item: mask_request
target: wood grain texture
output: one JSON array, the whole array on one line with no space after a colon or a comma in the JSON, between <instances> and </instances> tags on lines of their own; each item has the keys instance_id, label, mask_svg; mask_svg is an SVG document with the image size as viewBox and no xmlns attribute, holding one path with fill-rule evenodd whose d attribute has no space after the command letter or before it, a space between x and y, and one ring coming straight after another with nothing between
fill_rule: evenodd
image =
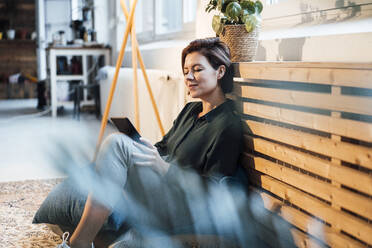
<instances>
[{"instance_id":1,"label":"wood grain texture","mask_svg":"<svg viewBox=\"0 0 372 248\"><path fill-rule=\"evenodd\" d=\"M372 200L369 198L335 186L329 183L317 179L313 177L294 170L289 168L259 157L253 157L253 161L252 168L262 173L299 189L324 200L333 203L369 219L372 219ZM251 155L245 154L246 157Z\"/></svg>"},{"instance_id":2,"label":"wood grain texture","mask_svg":"<svg viewBox=\"0 0 372 248\"><path fill-rule=\"evenodd\" d=\"M294 228L293 228L290 230L293 237L295 243L297 247L302 248L310 248L308 247L315 248L323 248L327 247L314 239L311 238L307 235Z\"/></svg>"},{"instance_id":3,"label":"wood grain texture","mask_svg":"<svg viewBox=\"0 0 372 248\"><path fill-rule=\"evenodd\" d=\"M291 64L285 64L289 67L279 66L277 64L273 64L273 66L258 64L239 64L239 73L238 77L249 79L272 80L307 83L313 83L318 84L339 86L356 87L372 89L372 65L368 68L348 68L347 65L338 65L342 68L318 67L312 67L315 65L310 63L308 68L303 65L300 67L299 65L291 67ZM370 64L363 64L362 67ZM324 66L326 65L322 64L320 65Z\"/></svg>"},{"instance_id":4,"label":"wood grain texture","mask_svg":"<svg viewBox=\"0 0 372 248\"><path fill-rule=\"evenodd\" d=\"M318 114L310 113L294 110L249 102L243 102L243 113L249 115L281 122L284 123L317 130L351 138L361 140L368 142L372 142L372 123L363 122L346 119L336 118L335 117Z\"/></svg>"},{"instance_id":5,"label":"wood grain texture","mask_svg":"<svg viewBox=\"0 0 372 248\"><path fill-rule=\"evenodd\" d=\"M253 134L300 148L321 154L327 156L333 157L347 162L365 167L372 170L372 149L357 145L338 141L334 141L328 138L295 130L294 130L250 120L244 122L248 125L244 127L247 134L253 133Z\"/></svg>"},{"instance_id":6,"label":"wood grain texture","mask_svg":"<svg viewBox=\"0 0 372 248\"><path fill-rule=\"evenodd\" d=\"M342 234L340 234L332 230L332 228L326 225L320 221L304 213L299 210L294 208L287 205L282 205L280 209L279 215L294 226L316 238L324 242L333 247L352 248L359 248L364 247L364 245ZM270 211L273 204L281 204L281 201L280 201L267 193L256 189L259 194L263 200L265 207Z\"/></svg>"},{"instance_id":7,"label":"wood grain texture","mask_svg":"<svg viewBox=\"0 0 372 248\"><path fill-rule=\"evenodd\" d=\"M250 68L259 68L263 67L274 68L315 68L338 69L347 69L368 70L372 70L372 63L358 63L336 62L313 62L291 61L257 61L253 62L246 62L234 63L235 71L239 73L239 69ZM242 75L236 74L236 78Z\"/></svg>"},{"instance_id":8,"label":"wood grain texture","mask_svg":"<svg viewBox=\"0 0 372 248\"><path fill-rule=\"evenodd\" d=\"M271 142L260 138L256 138L245 134L245 144L258 152L273 158L295 166L309 172L339 183L364 193L372 195L372 175L353 169L333 163L330 161L316 157L311 154L292 149L283 145Z\"/></svg>"},{"instance_id":9,"label":"wood grain texture","mask_svg":"<svg viewBox=\"0 0 372 248\"><path fill-rule=\"evenodd\" d=\"M241 86L242 97L251 99L274 102L277 103L316 108L321 109L335 111L347 112L366 115L372 115L372 98L368 97L361 97L342 95L333 95L325 93L304 92L300 91L289 90L268 88L244 85L245 86Z\"/></svg>"},{"instance_id":10,"label":"wood grain texture","mask_svg":"<svg viewBox=\"0 0 372 248\"><path fill-rule=\"evenodd\" d=\"M312 196L305 194L301 191L291 186L270 177L254 171L249 167L247 168L249 172L257 177L256 185L286 200L313 215L329 223L331 223L336 227L345 232L371 245L372 245L372 225L340 210L333 209L330 205Z\"/></svg>"}]
</instances>

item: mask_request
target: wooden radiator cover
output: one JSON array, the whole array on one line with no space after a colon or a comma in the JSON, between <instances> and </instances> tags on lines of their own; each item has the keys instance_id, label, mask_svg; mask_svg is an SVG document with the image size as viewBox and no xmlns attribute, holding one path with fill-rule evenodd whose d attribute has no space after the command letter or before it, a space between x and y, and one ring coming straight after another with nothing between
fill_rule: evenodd
<instances>
[{"instance_id":1,"label":"wooden radiator cover","mask_svg":"<svg viewBox=\"0 0 372 248\"><path fill-rule=\"evenodd\" d=\"M284 204L279 214L293 225L291 231L298 247L372 247L372 63L360 63L252 62L235 64L235 81L233 97L237 98L241 109L245 128L245 151L243 155L242 162L260 193L268 210L275 202Z\"/></svg>"}]
</instances>

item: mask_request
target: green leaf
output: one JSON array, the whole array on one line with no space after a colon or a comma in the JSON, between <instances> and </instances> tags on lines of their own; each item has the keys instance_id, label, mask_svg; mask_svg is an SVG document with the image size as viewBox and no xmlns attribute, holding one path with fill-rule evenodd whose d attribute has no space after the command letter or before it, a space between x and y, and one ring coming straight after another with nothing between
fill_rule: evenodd
<instances>
[{"instance_id":1,"label":"green leaf","mask_svg":"<svg viewBox=\"0 0 372 248\"><path fill-rule=\"evenodd\" d=\"M218 15L214 15L213 19L212 20L212 27L213 29L216 33L218 36L223 30L223 24L221 22L221 17Z\"/></svg>"},{"instance_id":2,"label":"green leaf","mask_svg":"<svg viewBox=\"0 0 372 248\"><path fill-rule=\"evenodd\" d=\"M255 2L255 9L256 9L258 14L260 14L262 12L263 8L263 6L262 2L261 2L258 0Z\"/></svg>"},{"instance_id":3,"label":"green leaf","mask_svg":"<svg viewBox=\"0 0 372 248\"><path fill-rule=\"evenodd\" d=\"M224 15L226 12L227 6L232 2L238 2L238 0L218 0L218 10L220 10Z\"/></svg>"},{"instance_id":4,"label":"green leaf","mask_svg":"<svg viewBox=\"0 0 372 248\"><path fill-rule=\"evenodd\" d=\"M256 17L253 15L247 15L243 17L243 22L245 23L245 27L247 31L247 32L251 32L257 25L258 22Z\"/></svg>"},{"instance_id":5,"label":"green leaf","mask_svg":"<svg viewBox=\"0 0 372 248\"><path fill-rule=\"evenodd\" d=\"M242 2L241 3L242 10L243 9L247 11L248 11L249 14L254 14L256 12L255 3L253 1L245 0Z\"/></svg>"},{"instance_id":6,"label":"green leaf","mask_svg":"<svg viewBox=\"0 0 372 248\"><path fill-rule=\"evenodd\" d=\"M222 12L225 12L223 11L222 10L222 9L226 1L227 0L218 0L217 7L218 10Z\"/></svg>"},{"instance_id":7,"label":"green leaf","mask_svg":"<svg viewBox=\"0 0 372 248\"><path fill-rule=\"evenodd\" d=\"M207 6L205 10L207 13L208 13L213 10L217 8L217 0L210 0L210 1Z\"/></svg>"},{"instance_id":8,"label":"green leaf","mask_svg":"<svg viewBox=\"0 0 372 248\"><path fill-rule=\"evenodd\" d=\"M229 21L228 20L226 17L222 17L220 20L220 23L225 24Z\"/></svg>"},{"instance_id":9,"label":"green leaf","mask_svg":"<svg viewBox=\"0 0 372 248\"><path fill-rule=\"evenodd\" d=\"M241 12L242 9L239 3L237 2L231 2L227 5L226 10L226 15L230 18L236 21L237 23L239 20L239 16Z\"/></svg>"}]
</instances>

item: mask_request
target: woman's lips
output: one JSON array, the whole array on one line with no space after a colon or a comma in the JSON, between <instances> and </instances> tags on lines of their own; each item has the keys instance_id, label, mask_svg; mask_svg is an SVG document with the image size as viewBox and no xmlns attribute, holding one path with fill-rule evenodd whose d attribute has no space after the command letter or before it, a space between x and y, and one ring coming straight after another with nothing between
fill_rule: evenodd
<instances>
[{"instance_id":1,"label":"woman's lips","mask_svg":"<svg viewBox=\"0 0 372 248\"><path fill-rule=\"evenodd\" d=\"M189 89L193 89L197 87L199 85L195 84L190 85L189 86L188 85Z\"/></svg>"}]
</instances>

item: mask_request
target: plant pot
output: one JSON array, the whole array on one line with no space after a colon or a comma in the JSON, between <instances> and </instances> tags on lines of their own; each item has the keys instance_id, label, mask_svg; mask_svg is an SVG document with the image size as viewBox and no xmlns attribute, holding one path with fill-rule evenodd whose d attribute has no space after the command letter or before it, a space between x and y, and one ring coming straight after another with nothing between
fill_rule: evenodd
<instances>
[{"instance_id":1,"label":"plant pot","mask_svg":"<svg viewBox=\"0 0 372 248\"><path fill-rule=\"evenodd\" d=\"M259 27L257 27L252 31L248 33L245 28L245 25L241 24L242 25L225 25L223 32L219 36L221 41L226 43L230 49L231 57L231 62L246 62L253 61L257 52L259 31Z\"/></svg>"},{"instance_id":2,"label":"plant pot","mask_svg":"<svg viewBox=\"0 0 372 248\"><path fill-rule=\"evenodd\" d=\"M23 30L23 29L19 31L19 38L23 40L26 40L27 36L27 30Z\"/></svg>"},{"instance_id":3,"label":"plant pot","mask_svg":"<svg viewBox=\"0 0 372 248\"><path fill-rule=\"evenodd\" d=\"M15 30L14 29L11 29L7 30L7 39L10 40L14 40L15 36Z\"/></svg>"}]
</instances>

